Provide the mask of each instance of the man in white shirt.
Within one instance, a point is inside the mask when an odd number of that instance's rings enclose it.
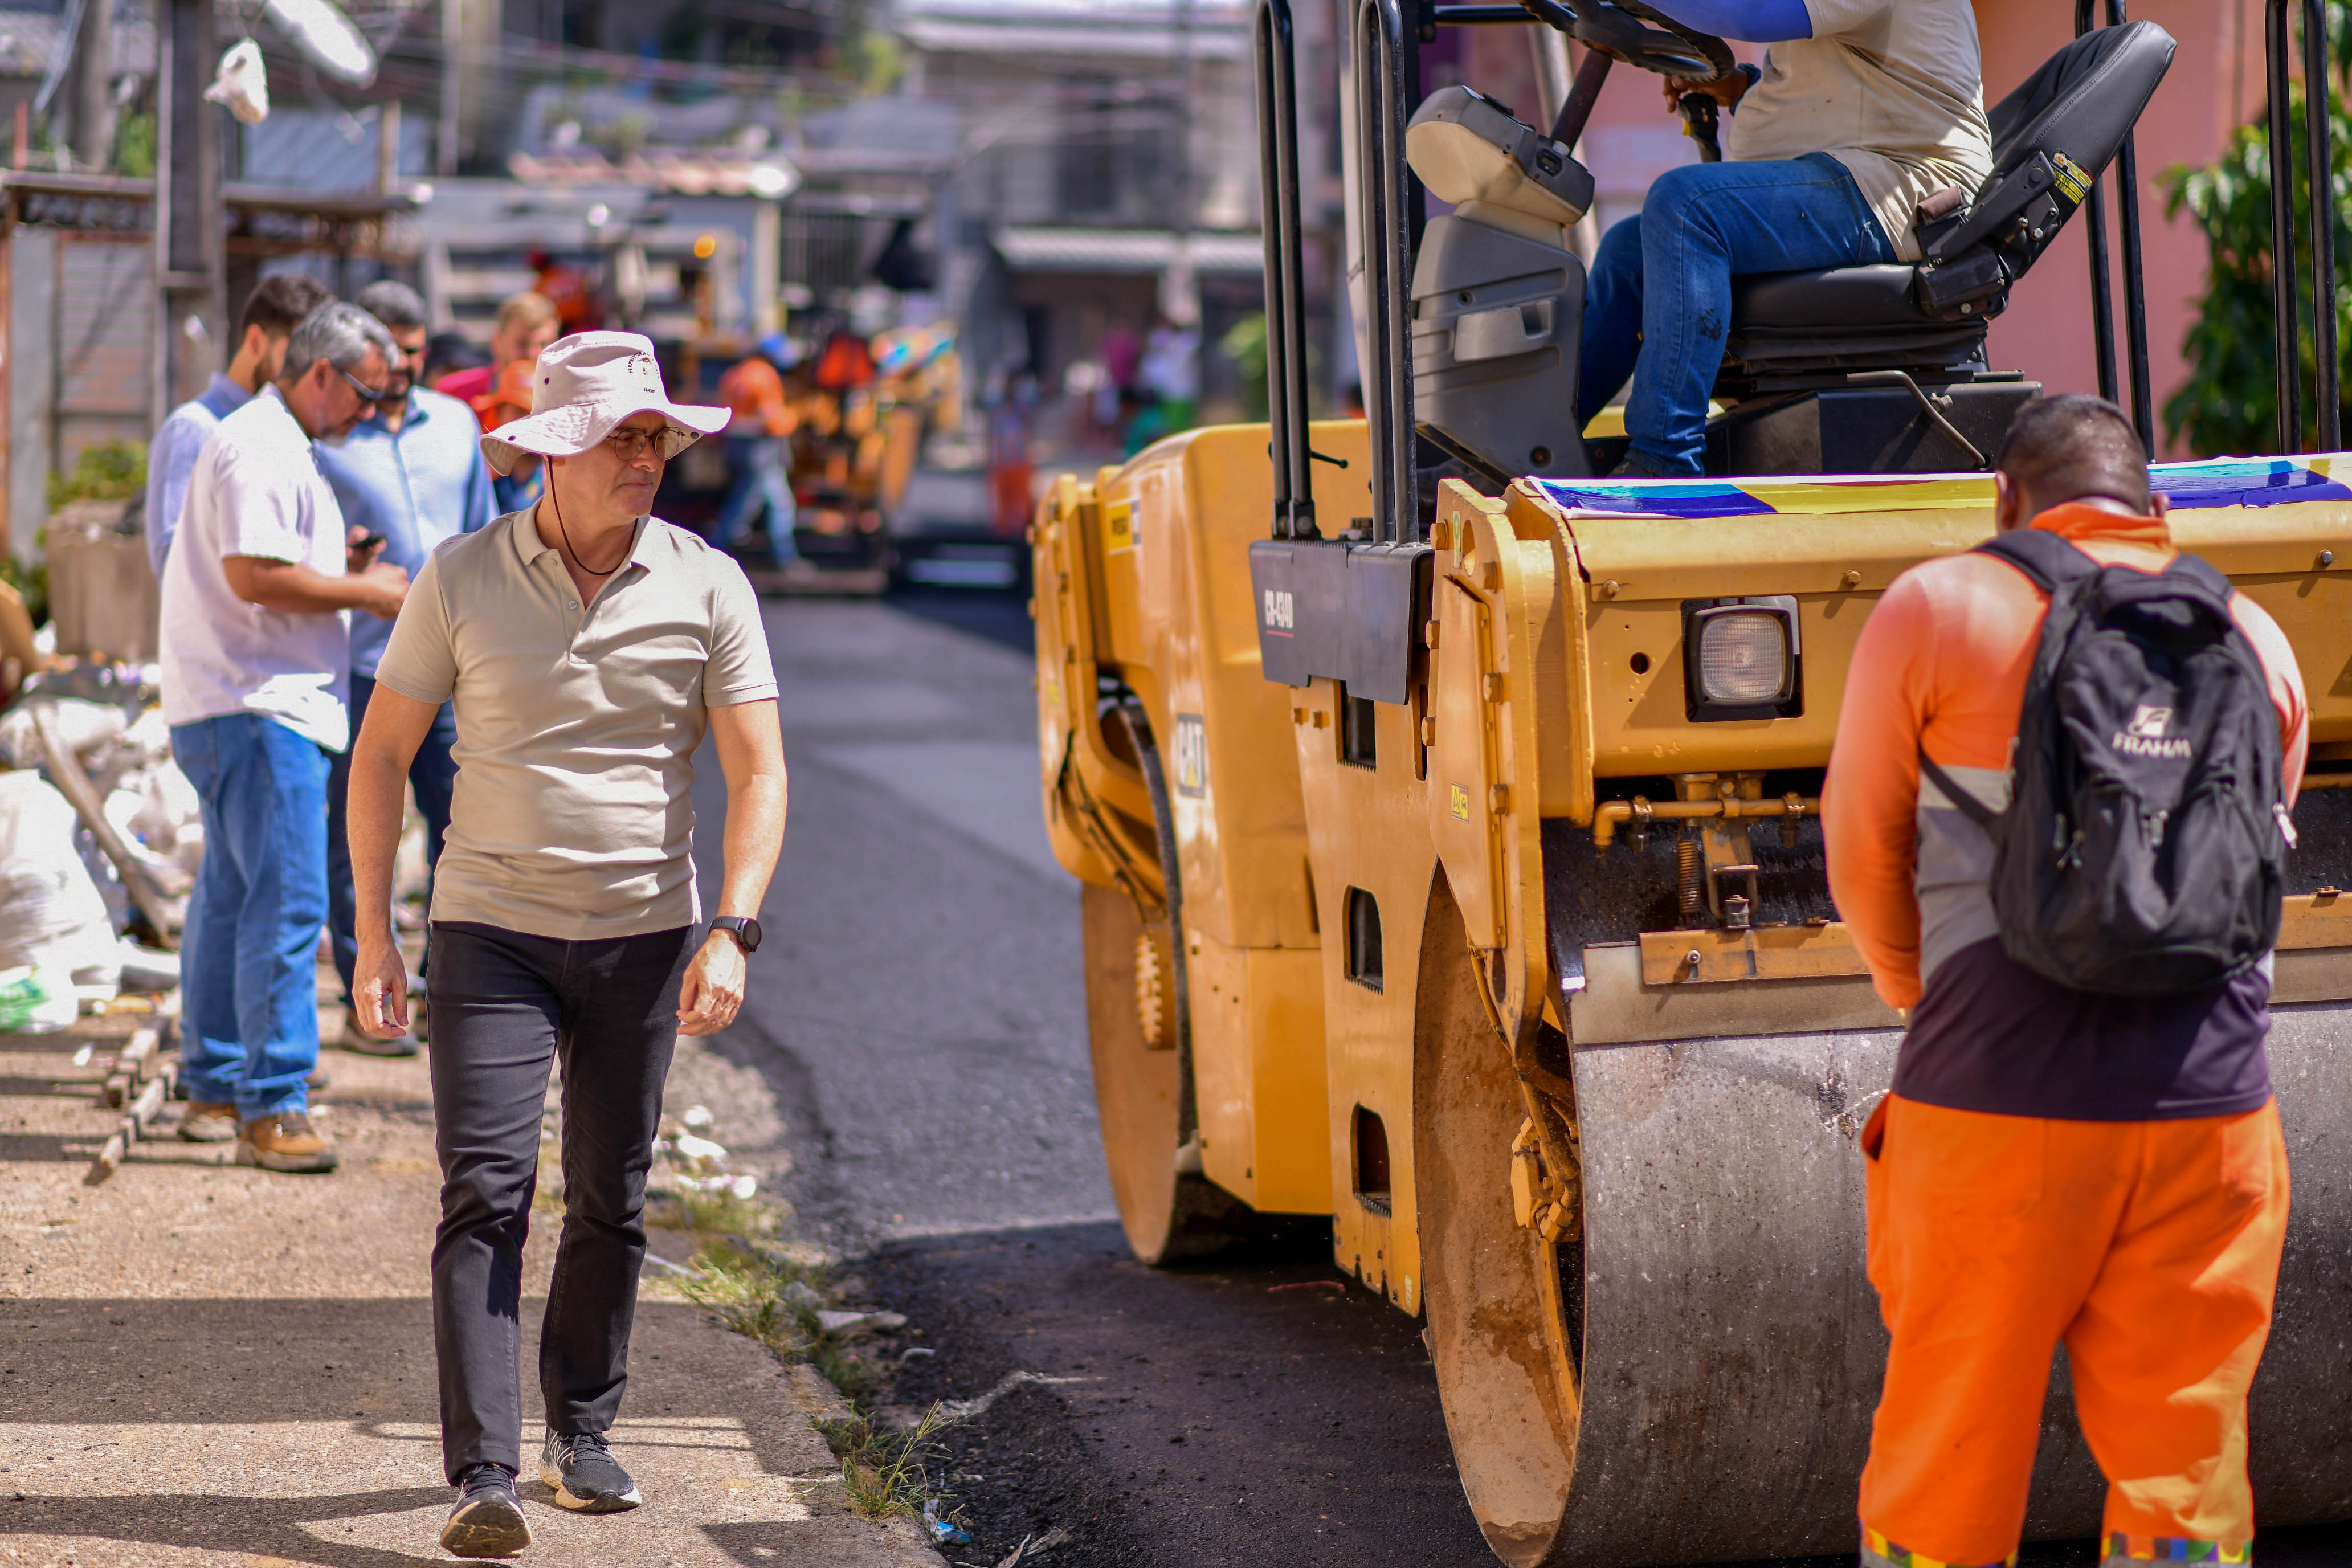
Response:
[[[163,577],[172,538],[179,523],[195,462],[224,418],[243,405],[280,374],[291,332],[311,311],[333,298],[325,287],[308,276],[293,272],[265,279],[245,305],[240,342],[226,374],[215,373],[205,391],[172,412],[151,442],[143,521],[148,552],[159,584]]]
[[[176,762],[201,795],[207,852],[190,903],[184,955],[183,1076],[189,1100],[180,1135],[196,1142],[239,1139],[239,1162],[281,1171],[331,1171],[336,1154],[309,1125],[305,1079],[317,1065],[314,957],[326,910],[326,791],[331,754],[347,748],[348,613],[356,608],[391,620],[405,597],[406,573],[351,550],[336,498],[315,462],[313,441],[346,433],[381,395],[395,348],[383,325],[352,305],[329,301],[306,317],[290,336],[280,377],[225,419],[197,461],[163,582],[162,695]]]

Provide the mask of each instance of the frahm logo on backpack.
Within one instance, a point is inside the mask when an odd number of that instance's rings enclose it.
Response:
[[[2193,753],[2193,743],[2184,737],[2167,737],[2166,731],[2173,714],[2169,707],[2140,705],[2125,728],[2116,732],[2109,744],[2119,752],[2140,757],[2186,759]]]
[[[1921,768],[1995,843],[1990,889],[2005,952],[2021,964],[2074,989],[2113,994],[2168,994],[2220,983],[2253,967],[2276,942],[2292,824],[2283,795],[2280,731],[2263,665],[2231,611],[2231,584],[2210,564],[2184,552],[2159,574],[2100,564],[2054,532],[2021,528],[1977,547],[2024,574],[2050,596],[2021,712],[2011,804],[1996,814],[1922,753]]]

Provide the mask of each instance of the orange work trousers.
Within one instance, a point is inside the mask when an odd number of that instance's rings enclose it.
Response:
[[[2289,1175],[2275,1105],[2229,1117],[2102,1123],[1966,1112],[1888,1096],[1866,1125],[1868,1268],[1893,1343],[1859,1498],[1864,1568],[1999,1565],[2016,1556],[2055,1344],[2066,1344],[2076,1409],[2085,1438],[2109,1483],[2102,1527],[2107,1564],[2147,1559],[2245,1563],[2254,1524],[2246,1469],[2248,1389],[2267,1338],[2289,1202]]]

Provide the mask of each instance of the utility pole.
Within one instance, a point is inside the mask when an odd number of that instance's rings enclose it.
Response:
[[[157,0],[157,157],[154,271],[158,292],[154,355],[151,375],[150,418],[158,427],[170,408],[197,394],[225,360],[229,329],[226,299],[224,216],[221,184],[221,117],[226,111],[204,99],[218,53],[215,29],[215,0]]]
[[[436,173],[444,179],[456,176],[459,161],[460,111],[460,68],[463,25],[459,0],[441,0],[441,39],[442,52],[436,157]]]
[[[112,0],[84,0],[74,55],[71,108],[70,149],[78,168],[102,172],[110,161],[115,116],[112,90]]]

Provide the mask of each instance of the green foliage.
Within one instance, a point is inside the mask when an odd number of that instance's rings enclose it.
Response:
[[[138,110],[122,113],[118,121],[113,161],[115,171],[128,178],[152,178],[156,170],[157,132],[155,117],[152,111]]]
[[[5,583],[22,596],[33,624],[37,626],[48,620],[47,565],[45,562],[24,563],[12,556],[0,555],[0,583]]]
[[[143,491],[146,480],[146,448],[142,444],[127,439],[91,444],[81,451],[70,473],[50,473],[47,485],[47,507],[52,512],[71,501],[81,500],[125,500]]]
[[[2187,212],[2203,233],[2210,251],[2209,284],[2184,344],[2189,377],[2163,405],[2167,430],[2202,455],[2269,452],[2277,445],[2270,216],[2272,174],[2263,124],[2259,121],[2234,131],[2218,162],[2202,169],[2176,164],[2160,176],[2168,216]],[[2347,288],[2346,268],[2352,266],[2352,226],[2346,219],[2352,200],[2352,114],[2347,113],[2343,80],[2352,52],[2352,0],[2331,0],[2326,8],[2337,80],[2328,85],[2331,165],[2325,184],[2334,223],[2337,278],[2334,303],[2339,356],[2352,347],[2352,289]],[[2290,171],[2296,204],[2299,374],[2308,388],[2317,363],[2311,338],[2310,264],[2307,233],[2311,178],[2301,131],[2304,97],[2298,83],[2290,100],[2294,146]],[[2316,411],[2305,409],[2305,425],[2289,448],[2307,450],[2315,442]]]
[[[707,1243],[693,1255],[692,1272],[679,1283],[688,1299],[714,1313],[727,1327],[789,1359],[805,1358],[825,1338],[814,1307],[824,1282],[824,1269],[793,1262],[771,1250],[750,1251],[731,1241]]]
[[[1234,364],[1238,375],[1244,421],[1255,421],[1268,418],[1268,320],[1262,310],[1239,318],[1219,341],[1217,349]]]

